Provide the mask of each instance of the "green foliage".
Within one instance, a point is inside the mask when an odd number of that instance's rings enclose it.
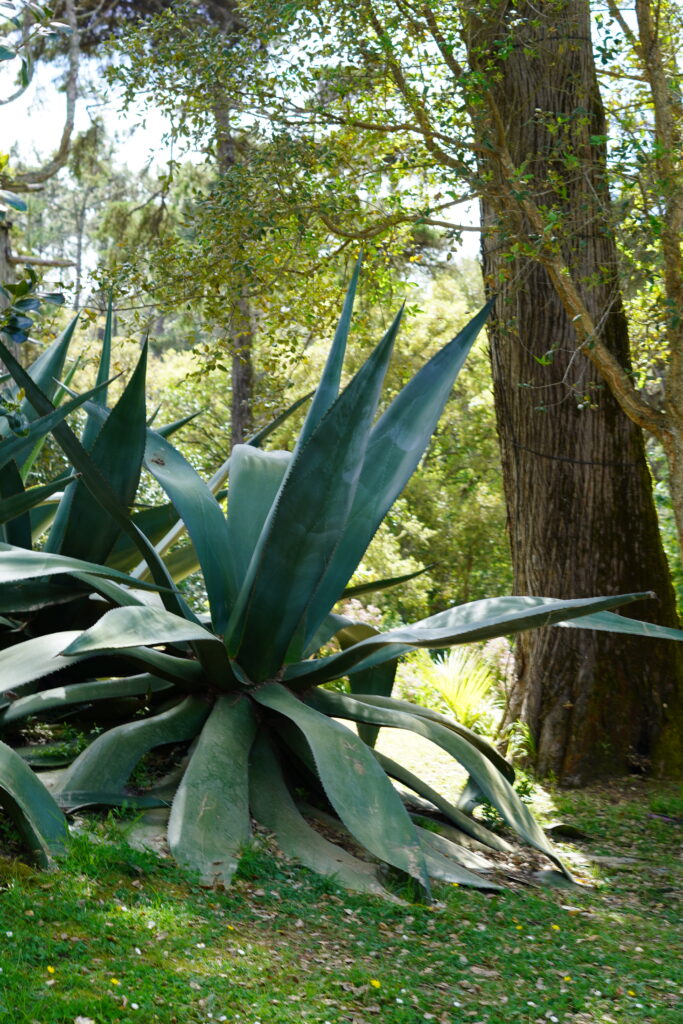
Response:
[[[429,667],[428,680],[431,685],[436,688],[457,720],[469,728],[474,728],[486,711],[486,699],[494,684],[494,674],[476,649],[460,648],[435,659]]]
[[[410,876],[428,893],[430,877],[482,888],[496,888],[462,847],[415,825],[389,778],[406,783],[408,774],[369,746],[379,726],[407,729],[436,743],[463,765],[470,779],[458,808],[411,776],[409,786],[436,803],[452,827],[498,850],[502,840],[466,812],[487,798],[514,832],[563,868],[540,828],[513,788],[514,771],[489,743],[452,719],[390,697],[397,658],[410,651],[483,640],[540,625],[572,625],[578,616],[589,627],[681,637],[677,631],[635,622],[607,611],[644,595],[562,601],[540,598],[494,598],[455,607],[385,633],[333,613],[373,535],[416,468],[447,401],[451,387],[488,314],[487,307],[406,381],[377,420],[376,413],[401,314],[344,388],[340,388],[357,271],[322,376],[293,453],[237,445],[210,488],[165,437],[174,427],[151,429],[145,421],[145,352],[111,411],[105,404],[109,358],[107,338],[81,441],[63,421],[52,429],[80,477],[64,494],[45,552],[6,544],[0,552],[0,596],[15,616],[17,597],[33,611],[20,641],[1,654],[0,724],[14,732],[22,720],[73,713],[106,726],[62,775],[56,795],[61,807],[171,805],[167,837],[174,855],[206,884],[227,884],[250,837],[251,816],[275,834],[284,853],[352,888],[383,893],[379,870],[314,829],[297,799],[303,791],[334,834],[349,831],[363,851]],[[191,557],[201,565],[210,609],[209,621],[199,622],[172,582],[175,553],[167,553],[168,516],[188,531]],[[177,775],[143,792],[132,792],[128,780],[149,751],[172,744],[190,747]],[[53,416],[51,401],[3,345],[0,354],[37,415]],[[171,506],[130,513],[143,464],[169,497]],[[343,675],[349,678],[349,694],[322,688]],[[229,468],[228,516],[217,493]],[[152,602],[140,584],[146,572],[159,594]],[[334,638],[339,651],[311,657]],[[117,546],[128,574],[111,565]],[[357,723],[360,737],[338,720]],[[89,551],[109,565],[88,560]]]

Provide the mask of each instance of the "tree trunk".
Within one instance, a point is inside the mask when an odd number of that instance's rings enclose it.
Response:
[[[658,598],[629,606],[625,614],[671,625],[677,624],[674,596],[659,534],[641,431],[625,417],[585,356],[579,353],[575,331],[544,268],[529,255],[516,255],[510,239],[533,235],[529,225],[508,223],[493,190],[482,200],[484,272],[497,299],[489,330],[496,410],[502,457],[516,593],[568,598],[653,589]],[[620,304],[616,247],[609,226],[609,198],[605,180],[604,117],[594,71],[588,3],[583,0],[560,0],[548,5],[503,2],[489,8],[492,20],[471,22],[469,46],[476,55],[502,53],[501,40],[510,41],[489,79],[514,164],[524,170],[518,186],[529,191],[540,208],[557,211],[557,243],[603,340],[624,366],[629,367],[627,324]],[[521,689],[518,710],[532,730],[537,770],[569,785],[630,770],[682,771],[683,767],[683,650],[678,644],[629,638],[579,629],[546,629],[522,635],[516,650]]]
[[[11,253],[10,236],[10,224],[6,221],[0,220],[0,284],[13,282],[14,278],[14,268],[10,258]],[[6,300],[2,294],[0,294],[0,309],[5,308],[7,304]]]
[[[253,363],[252,356],[254,340],[253,324],[250,306],[244,285],[238,285],[239,295],[231,342],[232,349],[231,368],[232,391],[231,406],[231,445],[244,442],[252,431],[253,425],[252,405],[253,399]],[[237,160],[236,143],[230,121],[230,112],[227,106],[217,104],[214,108],[217,134],[217,152],[219,172],[224,175],[230,172]]]

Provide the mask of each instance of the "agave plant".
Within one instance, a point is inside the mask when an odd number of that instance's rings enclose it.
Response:
[[[380,522],[419,463],[457,375],[489,312],[487,307],[424,366],[376,419],[382,385],[401,317],[400,313],[367,361],[343,389],[339,389],[358,273],[356,268],[325,369],[292,454],[239,445],[231,453],[227,515],[214,493],[163,435],[143,427],[144,464],[163,487],[188,532],[205,580],[211,621],[200,622],[179,595],[155,547],[132,524],[112,484],[63,421],[53,431],[101,510],[134,544],[159,592],[154,604],[137,587],[138,580],[113,567],[57,551],[31,552],[6,545],[0,552],[0,591],[37,579],[72,577],[98,592],[110,608],[89,626],[36,635],[0,655],[0,728],[11,729],[31,719],[135,698],[136,710],[130,719],[100,734],[64,771],[54,797],[63,810],[110,804],[169,804],[168,841],[175,858],[209,884],[228,884],[255,819],[274,833],[284,853],[348,886],[383,892],[378,865],[389,865],[416,879],[427,892],[430,877],[494,889],[481,847],[505,851],[510,845],[462,809],[487,798],[517,834],[564,870],[537,823],[511,786],[515,773],[493,747],[454,720],[391,697],[396,659],[406,652],[486,639],[542,625],[573,625],[641,632],[644,627],[607,611],[644,594],[569,601],[511,596],[475,602],[382,634],[333,612]],[[470,779],[459,805],[372,748],[373,737],[382,725],[408,729],[435,742],[464,766]],[[135,768],[151,749],[180,743],[190,750],[175,774],[144,794],[135,793],[129,781]],[[440,833],[410,814],[392,779],[426,799],[441,815]],[[28,799],[21,805],[46,852],[54,848],[54,806],[35,814]],[[47,416],[52,405],[6,351],[0,351],[37,411]],[[87,406],[103,431],[116,420],[101,404]],[[350,693],[333,692],[324,685],[347,676]],[[334,653],[318,654],[335,637],[340,648]],[[326,836],[310,823],[317,817],[326,822]]]

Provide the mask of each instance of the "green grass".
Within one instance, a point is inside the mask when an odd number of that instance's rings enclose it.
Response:
[[[216,1021],[259,1024],[412,1024],[432,1020],[439,1024],[563,1022],[567,1024],[676,1024],[680,1019],[683,979],[680,963],[680,824],[657,807],[680,808],[680,787],[627,781],[623,785],[552,796],[552,816],[584,829],[591,840],[563,848],[590,886],[567,890],[545,890],[519,885],[494,896],[453,886],[437,888],[435,906],[399,905],[350,894],[279,859],[264,840],[244,858],[236,884],[227,892],[204,891],[189,881],[171,862],[129,849],[105,826],[101,842],[77,835],[69,859],[59,872],[44,875],[8,858],[0,861],[0,1021],[15,1024],[110,1024],[133,1020],[166,1024],[212,1024]]]

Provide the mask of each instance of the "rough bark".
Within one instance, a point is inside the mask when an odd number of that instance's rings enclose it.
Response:
[[[579,351],[577,334],[546,268],[528,256],[512,256],[510,226],[492,188],[482,198],[484,271],[499,291],[489,333],[516,592],[561,597],[577,597],[610,592],[654,590],[658,599],[629,607],[629,615],[677,625],[674,596],[659,535],[641,432],[623,413],[588,358]],[[525,3],[491,5],[491,21],[472,21],[470,44],[478,56],[508,34],[507,9],[515,16],[515,42],[490,77],[492,96],[505,128],[507,148],[514,165],[525,168],[525,183],[537,208],[561,210],[556,244],[604,345],[627,370],[629,366],[627,325],[620,304],[616,250],[609,226],[604,150],[596,139],[604,135],[604,118],[594,72],[588,2],[562,0],[540,7]],[[519,640],[520,712],[535,739],[537,768],[569,785],[631,769],[680,770],[683,766],[681,707],[683,653],[679,646],[568,628],[529,633]]]

